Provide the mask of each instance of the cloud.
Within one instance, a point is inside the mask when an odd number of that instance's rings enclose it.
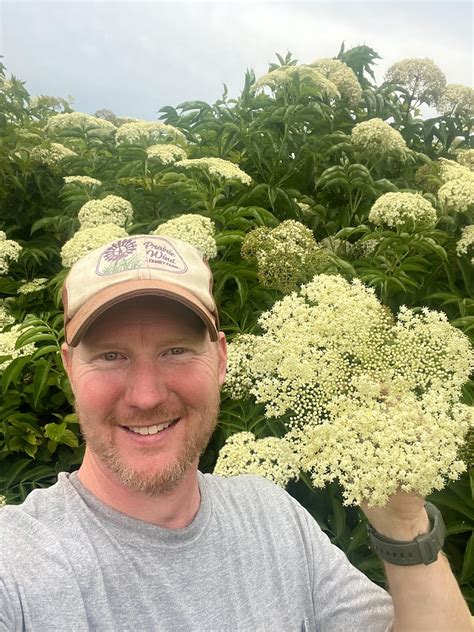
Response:
[[[469,84],[472,76],[472,6],[467,2],[291,2],[184,2],[117,2],[113,0],[89,1],[65,0],[61,2],[4,0],[1,5],[2,27],[2,50],[8,70],[27,82],[31,94],[72,95],[76,97],[75,109],[92,112],[100,108],[110,108],[118,114],[155,119],[158,108],[188,100],[214,101],[222,95],[222,83],[228,84],[230,96],[237,96],[243,84],[246,68],[254,68],[257,75],[266,73],[269,61],[276,61],[275,52],[286,54],[287,49],[304,64],[318,58],[336,55],[343,39],[348,47],[364,43],[375,49],[383,58],[376,69],[379,81],[387,67],[396,61],[408,57],[431,57],[442,68],[450,82]]]

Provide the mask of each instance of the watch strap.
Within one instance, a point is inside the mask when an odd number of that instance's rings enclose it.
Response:
[[[439,552],[443,546],[446,532],[441,513],[433,504],[426,502],[425,508],[429,517],[431,529],[429,533],[419,535],[413,541],[402,541],[391,539],[379,533],[368,523],[368,531],[372,549],[382,559],[396,565],[408,566],[412,565],[423,564],[427,565],[436,561]]]

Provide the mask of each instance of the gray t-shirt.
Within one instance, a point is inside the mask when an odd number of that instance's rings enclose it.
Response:
[[[300,632],[304,630],[323,632],[384,632],[392,628],[393,608],[390,596],[353,567],[342,552],[330,542],[309,513],[282,489],[259,477],[245,476],[227,479],[200,473],[201,506],[193,522],[183,529],[170,530],[124,515],[101,502],[80,483],[76,474],[60,473],[56,484],[46,490],[34,490],[22,505],[6,507],[0,511],[0,631],[56,632],[180,631],[214,632],[225,631]]]

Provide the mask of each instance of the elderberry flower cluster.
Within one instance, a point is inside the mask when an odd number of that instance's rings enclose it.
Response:
[[[468,225],[463,228],[462,232],[461,237],[458,241],[456,247],[456,251],[458,256],[467,255],[469,250],[474,246],[474,225]],[[474,265],[474,257],[470,259]]]
[[[46,287],[48,280],[47,278],[36,278],[31,281],[24,284],[17,289],[18,293],[24,295],[35,293],[42,290]]]
[[[294,65],[276,69],[260,77],[253,85],[251,89],[254,92],[262,91],[266,86],[274,92],[292,83],[296,80],[310,92],[322,95],[330,99],[339,99],[341,95],[333,81],[325,77],[323,73],[309,65]]]
[[[7,239],[5,231],[0,231],[0,275],[8,273],[9,266],[12,261],[17,261],[20,255],[22,248],[18,243],[12,240]]]
[[[99,186],[103,183],[99,180],[88,176],[82,176],[76,175],[78,176],[66,176],[63,178],[66,184],[74,184],[81,185],[89,187],[90,186]]]
[[[9,358],[0,363],[0,372],[4,370],[14,359],[34,353],[35,348],[35,344],[33,343],[28,344],[18,349],[15,349],[17,340],[22,333],[24,333],[25,329],[20,323],[12,326],[9,331],[0,331],[0,356],[9,356]]]
[[[467,336],[449,324],[444,314],[424,309],[418,314],[402,306],[396,319],[377,299],[374,290],[365,286],[357,279],[349,283],[341,276],[317,276],[299,291],[286,296],[260,317],[261,335],[248,336],[241,343],[238,335],[229,346],[229,371],[224,388],[234,397],[253,397],[265,406],[265,416],[282,418],[288,430],[284,438],[293,444],[302,470],[308,472],[316,487],[337,479],[343,485],[345,504],[360,504],[365,498],[371,506],[382,506],[398,488],[426,495],[458,477],[465,467],[458,457],[464,438],[474,420],[472,409],[459,403],[462,388],[474,366],[474,355]]]
[[[437,103],[446,86],[446,80],[445,76],[438,66],[430,58],[409,58],[400,61],[392,65],[387,71],[385,75],[385,81],[396,85],[406,89],[418,103],[425,103],[428,105],[433,105]]]
[[[8,312],[5,306],[5,305],[0,303],[0,330],[2,330],[7,326],[14,323],[15,321],[14,317]]]
[[[443,158],[439,158],[437,162],[440,177],[443,183],[461,178],[469,178],[474,177],[471,173],[471,170],[467,167],[457,162]]]
[[[469,177],[462,177],[446,182],[438,191],[438,198],[441,203],[447,212],[461,213],[469,211],[474,205],[474,176],[469,172]]]
[[[212,175],[217,176],[225,180],[238,180],[248,186],[252,181],[251,177],[242,170],[234,163],[223,159],[213,157],[205,158],[191,159],[181,160],[175,163],[175,167],[181,167],[187,169],[196,169],[205,171]]]
[[[217,257],[217,246],[215,238],[215,224],[209,218],[196,214],[185,214],[175,218],[171,219],[160,225],[152,234],[168,236],[179,239],[192,245],[203,253],[208,260]]]
[[[0,509],[3,508],[6,504],[6,500],[5,496],[1,495],[0,496]]]
[[[116,140],[117,144],[138,144],[143,143],[149,146],[161,142],[165,142],[169,141],[174,142],[178,141],[185,142],[185,135],[178,129],[171,125],[156,121],[134,121],[122,125],[117,129]]]
[[[299,478],[299,458],[292,443],[283,438],[271,437],[256,439],[251,432],[241,432],[231,436],[221,450],[213,473],[225,477],[230,477],[242,474],[258,475],[268,479],[284,488],[290,480]]]
[[[407,150],[407,146],[401,134],[380,118],[374,118],[355,125],[351,133],[351,142],[355,149],[366,152],[369,156],[381,159],[387,157],[394,157],[400,159],[404,158]]]
[[[104,119],[84,113],[75,112],[69,113],[62,113],[54,115],[49,119],[45,129],[47,133],[54,134],[63,133],[79,128],[84,131],[89,132],[93,131],[95,135],[106,136],[111,136],[116,132],[116,127],[110,122]]]
[[[301,223],[294,220],[286,220],[273,229],[266,227],[258,227],[247,234],[242,244],[241,253],[244,259],[256,261],[259,280],[263,285],[277,289],[284,293],[291,292],[318,273],[328,268],[332,261],[326,249],[320,247],[315,240],[312,231]]]
[[[450,115],[455,114],[470,114],[474,109],[474,89],[468,86],[460,84],[448,84],[442,94],[437,108],[439,112]]]
[[[457,162],[464,167],[468,168],[470,171],[474,171],[474,149],[468,149],[466,150],[460,150],[457,156]]]
[[[59,143],[52,142],[48,147],[42,147],[38,146],[33,148],[31,155],[32,160],[33,160],[51,167],[54,167],[65,158],[77,155],[74,151]]]
[[[123,227],[133,216],[133,209],[130,202],[118,196],[113,195],[109,195],[104,198],[99,200],[91,200],[85,203],[79,211],[78,218],[82,229],[96,227],[105,224],[115,224]]]
[[[80,230],[68,241],[62,246],[61,253],[62,265],[66,268],[70,267],[79,259],[87,253],[111,241],[128,236],[125,230],[113,222],[89,228],[85,228]]]
[[[324,58],[313,61],[309,66],[313,67],[327,79],[331,81],[336,87],[340,94],[341,98],[347,100],[350,105],[355,105],[359,102],[362,95],[362,90],[356,75],[351,68],[341,61],[336,59]]]
[[[149,159],[155,159],[164,164],[170,164],[179,160],[186,159],[187,155],[185,149],[173,144],[156,144],[158,145],[153,145],[147,148],[147,155]]]
[[[406,230],[412,230],[415,228],[427,228],[432,227],[436,224],[437,218],[436,211],[432,204],[420,194],[393,192],[389,192],[379,197],[371,208],[369,215],[369,220],[377,225],[385,225],[392,228],[402,228]]]

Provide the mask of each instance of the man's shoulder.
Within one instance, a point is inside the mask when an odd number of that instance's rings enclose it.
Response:
[[[59,524],[64,518],[64,514],[68,501],[67,496],[68,482],[66,473],[60,473],[57,482],[48,488],[36,489],[29,494],[23,503],[16,505],[6,505],[0,511],[0,535],[2,539],[16,533],[17,539],[19,533],[33,533],[38,531],[51,529],[55,523]]]

